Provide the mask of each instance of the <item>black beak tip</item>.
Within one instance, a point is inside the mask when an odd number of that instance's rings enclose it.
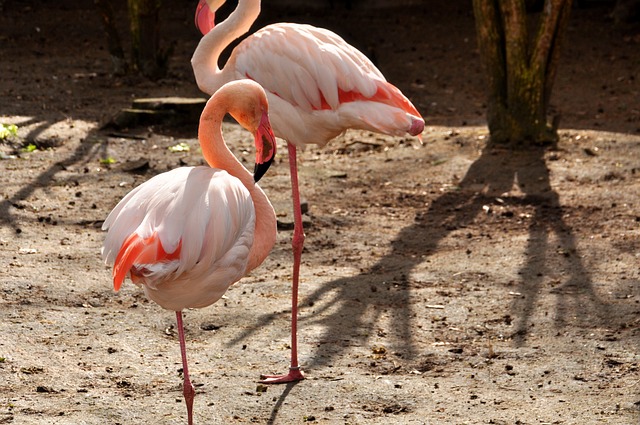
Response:
[[[256,163],[255,165],[254,172],[254,182],[258,182],[264,175],[270,167],[273,161],[274,160],[270,160],[261,164]]]

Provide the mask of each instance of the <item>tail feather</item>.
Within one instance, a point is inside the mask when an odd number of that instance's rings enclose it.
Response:
[[[403,110],[407,113],[416,117],[417,119],[422,117],[415,107],[402,93],[396,86],[384,81],[380,81],[378,84],[378,89],[372,99],[382,103],[397,107]]]
[[[124,241],[116,258],[113,269],[113,275],[114,289],[118,291],[127,275],[135,265],[147,265],[179,259],[181,248],[181,242],[173,253],[166,253],[156,231],[149,238],[142,238],[137,233],[133,233]]]
[[[343,105],[351,102],[364,101],[372,101],[398,108],[417,119],[422,120],[420,113],[404,94],[396,87],[386,81],[377,81],[377,89],[373,96],[368,97],[356,90],[350,90],[348,91],[338,88],[338,102]],[[324,110],[335,109],[326,99],[322,92],[320,92],[320,107],[313,107],[314,110]]]

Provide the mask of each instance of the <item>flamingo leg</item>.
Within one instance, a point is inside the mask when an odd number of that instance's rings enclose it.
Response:
[[[193,404],[195,395],[195,391],[189,377],[186,353],[186,347],[182,316],[182,311],[176,311],[176,315],[181,352],[183,367],[183,373],[184,379],[183,388],[183,392],[187,408],[188,418],[188,425],[193,425]]]
[[[298,362],[297,349],[297,335],[298,301],[299,271],[300,271],[301,258],[305,237],[303,226],[298,180],[296,150],[296,146],[288,142],[287,144],[289,155],[290,170],[291,176],[294,220],[294,231],[292,243],[294,260],[292,282],[291,343],[291,365],[288,374],[284,375],[262,375],[261,383],[270,384],[286,383],[299,381],[304,379],[304,375],[300,369]]]

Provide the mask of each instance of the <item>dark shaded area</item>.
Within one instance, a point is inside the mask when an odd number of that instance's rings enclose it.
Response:
[[[153,83],[139,77],[110,75],[112,64],[100,14],[93,2],[65,0],[51,4],[40,1],[21,2],[6,0],[0,15],[0,25],[3,29],[0,50],[0,114],[38,115],[39,119],[59,119],[70,116],[81,119],[106,121],[120,109],[129,105],[132,97],[182,96],[187,97],[203,96],[196,87],[190,66],[190,57],[200,37],[193,23],[196,1],[165,1],[160,16],[160,44],[173,46],[174,51],[169,60],[169,76]],[[425,1],[424,5],[383,9],[366,9],[356,1],[350,9],[340,2],[318,9],[265,5],[253,31],[269,23],[286,21],[308,23],[333,30],[370,57],[390,81],[403,90],[427,119],[427,125],[476,125],[485,123],[485,81],[476,46],[472,5],[465,1]],[[637,50],[640,44],[640,29],[635,25],[616,26],[611,18],[612,4],[605,2],[590,2],[573,8],[551,102],[551,115],[560,115],[560,128],[588,128],[634,133],[640,131],[640,117],[633,100],[637,98]],[[114,15],[123,46],[130,46],[125,0],[114,1]],[[220,20],[234,7],[230,0],[219,14]],[[33,97],[23,95],[35,86],[41,93]]]

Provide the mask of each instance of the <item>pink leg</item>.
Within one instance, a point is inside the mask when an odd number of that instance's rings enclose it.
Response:
[[[303,227],[298,182],[296,151],[295,145],[287,142],[289,156],[292,190],[294,221],[294,233],[292,242],[294,259],[292,283],[292,304],[291,335],[291,366],[288,374],[284,375],[262,375],[261,383],[272,384],[294,382],[304,379],[304,375],[300,369],[298,362],[297,351],[297,333],[298,299],[299,274],[301,259],[305,236]]]
[[[195,391],[189,377],[186,353],[186,346],[184,334],[182,315],[182,311],[177,311],[176,314],[179,337],[181,352],[183,367],[183,377],[184,375],[183,392],[187,407],[188,417],[188,425],[193,425],[193,403],[195,395]]]

